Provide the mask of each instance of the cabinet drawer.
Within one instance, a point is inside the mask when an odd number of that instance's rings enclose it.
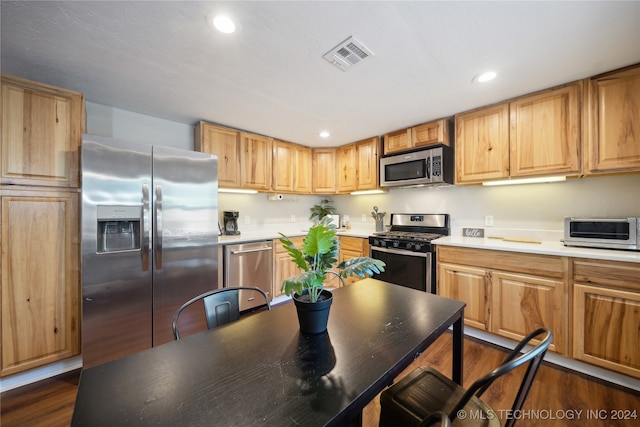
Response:
[[[523,273],[548,277],[564,279],[567,271],[567,258],[548,255],[530,254],[484,249],[461,248],[455,247],[437,246],[438,262],[449,262],[455,264],[461,264],[506,271]]]
[[[579,259],[573,260],[573,267],[574,281],[577,282],[587,284],[593,283],[618,288],[623,288],[633,291],[640,292],[640,264],[620,262]]]
[[[356,252],[362,254],[363,250],[363,243],[364,239],[362,238],[347,236],[339,236],[340,246],[341,251],[347,251]],[[363,255],[358,255],[361,256]]]
[[[285,253],[287,252],[283,245],[278,238],[273,240],[273,245],[275,253]],[[297,236],[293,237],[289,237],[289,240],[299,249],[300,249],[303,243],[304,237],[302,236]]]

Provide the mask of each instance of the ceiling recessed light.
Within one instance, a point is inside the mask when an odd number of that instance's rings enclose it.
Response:
[[[321,131],[319,135],[322,138],[328,138],[330,135],[331,134],[327,131]]]
[[[473,78],[472,81],[474,83],[482,83],[487,82],[494,79],[497,75],[495,72],[490,71],[478,75]]]
[[[214,27],[219,31],[226,34],[232,34],[235,30],[235,25],[233,21],[228,17],[223,15],[219,15],[214,17],[212,22]]]

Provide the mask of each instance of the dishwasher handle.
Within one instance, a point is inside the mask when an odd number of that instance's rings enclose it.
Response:
[[[232,255],[242,254],[249,253],[264,251],[271,251],[273,247],[261,247],[259,248],[255,248],[243,250],[231,250],[230,253]]]

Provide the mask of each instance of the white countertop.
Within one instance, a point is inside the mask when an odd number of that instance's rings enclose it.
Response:
[[[640,252],[633,251],[602,249],[597,249],[574,247],[566,247],[561,241],[542,240],[541,243],[529,243],[506,241],[497,239],[454,236],[447,236],[432,241],[432,244],[447,246],[451,246],[517,252],[584,258],[640,263]]]

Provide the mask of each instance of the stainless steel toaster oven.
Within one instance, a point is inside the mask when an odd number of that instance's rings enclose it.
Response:
[[[640,218],[636,217],[616,218],[593,218],[567,217],[564,221],[564,246],[574,246],[598,248],[617,249],[640,251]]]

